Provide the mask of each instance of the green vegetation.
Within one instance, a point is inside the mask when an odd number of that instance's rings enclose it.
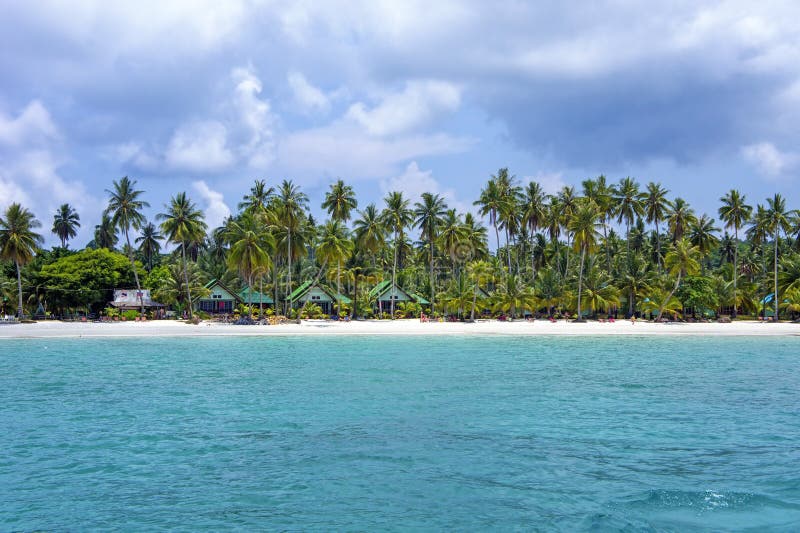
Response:
[[[381,202],[360,208],[354,189],[342,180],[334,182],[319,204],[330,218],[317,223],[309,212],[309,197],[289,179],[271,188],[264,179],[256,181],[238,205],[239,211],[217,228],[207,228],[203,213],[183,191],[174,195],[157,216],[158,225],[145,219],[145,194],[127,176],[111,184],[108,207],[95,227],[94,238],[81,252],[66,248],[80,226],[80,217],[70,205],[62,205],[55,214],[52,230],[62,244],[51,251],[40,250],[39,221],[24,207],[13,203],[0,218],[0,292],[5,310],[16,296],[18,315],[43,307],[55,313],[100,312],[110,300],[112,288],[141,287],[149,288],[154,299],[193,316],[192,299],[209,294],[204,284],[215,278],[236,293],[249,286],[237,314],[256,315],[252,294],[269,294],[277,304],[266,314],[260,298],[257,316],[320,317],[324,308],[339,315],[394,318],[427,316],[473,319],[485,314],[514,318],[533,315],[568,316],[579,319],[607,314],[693,319],[724,315],[797,317],[800,312],[800,212],[789,209],[779,193],[754,207],[735,189],[721,196],[716,220],[699,212],[656,182],[643,186],[629,176],[612,185],[603,175],[549,195],[535,181],[523,185],[505,167],[490,177],[474,204],[487,227],[472,213],[461,213],[448,206],[444,197],[430,192],[411,199],[399,191],[389,192]],[[295,302],[291,296],[304,281],[325,285],[334,303]],[[372,288],[382,281],[392,288],[380,303]],[[121,233],[122,251],[115,251]]]

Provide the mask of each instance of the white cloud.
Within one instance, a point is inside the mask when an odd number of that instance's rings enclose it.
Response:
[[[460,104],[460,89],[453,84],[440,80],[408,81],[405,88],[401,93],[391,93],[384,96],[378,105],[370,110],[362,101],[351,105],[346,114],[346,118],[351,120],[362,126],[370,135],[383,136],[406,132],[427,124],[439,114],[457,110]]]
[[[34,99],[24,109],[17,118],[8,117],[0,113],[0,144],[17,146],[27,143],[39,143],[58,138],[58,130],[52,120],[50,114],[40,101]]]
[[[240,151],[247,161],[248,165],[253,168],[264,169],[274,160],[274,135],[272,129],[273,118],[270,109],[269,101],[258,98],[262,90],[262,82],[255,74],[252,68],[235,68],[231,75],[235,84],[234,97],[234,104],[239,114],[240,125],[246,129],[249,137],[246,143],[240,147]]]
[[[328,97],[318,88],[309,83],[303,74],[292,70],[287,76],[287,80],[292,91],[295,102],[298,104],[302,111],[308,113],[318,111],[325,114],[330,109],[330,102]]]
[[[799,158],[797,154],[789,152],[782,152],[773,144],[769,142],[762,142],[742,147],[741,152],[745,159],[755,166],[760,172],[767,177],[780,177],[788,168],[793,166],[797,163]]]
[[[219,171],[229,167],[234,161],[234,157],[227,145],[227,128],[221,123],[216,121],[193,122],[181,127],[173,134],[166,151],[165,158],[168,165],[175,169],[202,172],[210,172]]]
[[[526,182],[535,182],[539,183],[546,194],[555,194],[568,184],[564,181],[562,172],[544,172],[540,171],[534,176],[524,178]]]
[[[413,203],[419,200],[422,194],[427,192],[440,195],[445,198],[449,208],[455,208],[460,213],[471,211],[471,206],[459,200],[454,189],[442,187],[434,177],[432,171],[420,169],[416,161],[412,161],[407,166],[402,174],[382,182],[381,187],[384,193],[395,191],[402,191],[407,198]]]
[[[211,189],[204,180],[200,180],[192,183],[193,188],[200,196],[204,203],[203,209],[208,227],[211,229],[221,226],[224,220],[231,215],[231,211],[224,201],[224,196],[219,192]]]

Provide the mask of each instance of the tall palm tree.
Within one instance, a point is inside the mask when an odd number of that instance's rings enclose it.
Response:
[[[573,245],[580,254],[580,259],[577,308],[578,314],[577,321],[583,321],[581,310],[581,302],[584,266],[586,255],[592,252],[596,245],[597,239],[599,235],[597,228],[599,224],[598,220],[599,216],[597,206],[592,200],[584,200],[575,211],[573,216],[570,221],[569,230],[573,236]]]
[[[292,272],[292,261],[295,250],[292,245],[293,237],[297,237],[302,232],[307,221],[305,213],[308,203],[308,197],[291,180],[283,180],[278,190],[276,201],[277,205],[276,214],[278,224],[286,236],[286,253],[288,265],[288,272],[286,288],[287,304],[290,309],[294,303],[287,299],[291,296]]]
[[[630,230],[631,226],[637,217],[641,217],[644,213],[643,196],[639,189],[639,184],[631,177],[622,178],[614,191],[614,198],[616,206],[617,219],[618,223],[626,222],[626,231],[627,251],[630,255]]]
[[[181,247],[182,262],[187,294],[187,302],[190,320],[193,318],[193,310],[187,264],[187,248],[203,240],[207,229],[203,213],[187,196],[184,191],[171,198],[170,203],[164,206],[167,211],[158,214],[156,218],[162,221],[161,228],[169,241]]]
[[[349,237],[349,233],[344,223],[338,220],[330,220],[323,225],[319,231],[319,239],[317,247],[317,252],[319,256],[329,263],[335,262],[337,265],[337,314],[341,312],[341,263],[349,258],[353,252],[354,246],[353,242]]]
[[[413,223],[413,213],[409,206],[409,201],[403,197],[403,192],[395,191],[389,193],[384,199],[386,206],[382,213],[382,217],[386,227],[394,233],[393,248],[392,283],[391,315],[393,320],[395,315],[395,297],[396,277],[398,261],[398,251],[403,238],[404,229]]]
[[[267,185],[265,180],[256,180],[248,193],[238,205],[238,209],[244,211],[252,213],[259,213],[263,212],[267,209],[274,194],[274,188]]]
[[[15,264],[17,276],[18,302],[18,308],[17,313],[19,318],[23,319],[23,305],[21,275],[21,267],[30,262],[33,258],[39,245],[43,243],[43,238],[33,230],[40,227],[40,223],[30,211],[17,203],[12,203],[6,210],[4,214],[0,219],[0,259],[11,261]]]
[[[524,197],[522,202],[523,216],[522,215],[523,223],[528,227],[531,241],[531,281],[535,280],[536,274],[536,270],[535,257],[533,253],[534,241],[535,235],[538,230],[544,227],[547,214],[546,196],[539,183],[533,181],[528,183],[524,191]]]
[[[373,258],[373,266],[375,256],[381,248],[384,242],[386,230],[382,217],[374,203],[370,203],[360,214],[360,218],[355,220],[354,226],[356,241],[360,249],[369,253]]]
[[[110,196],[106,212],[111,215],[111,223],[122,231],[125,236],[128,249],[128,255],[133,271],[140,303],[141,312],[144,313],[144,305],[139,278],[134,259],[129,233],[130,229],[138,230],[145,224],[145,218],[142,212],[144,208],[149,207],[149,203],[140,199],[143,191],[135,189],[136,181],[132,181],[126,176],[118,181],[113,181],[113,190],[105,190]]]
[[[735,189],[731,189],[726,195],[720,198],[722,205],[718,211],[720,218],[725,224],[725,228],[733,228],[734,232],[733,263],[733,292],[734,306],[732,315],[735,320],[737,315],[737,284],[739,275],[738,264],[738,252],[739,242],[738,231],[750,220],[753,210],[752,206],[747,204],[745,196]]]
[[[700,270],[700,266],[699,262],[701,254],[698,248],[693,246],[687,239],[683,238],[674,243],[670,251],[666,254],[665,261],[665,266],[670,274],[676,277],[676,281],[674,286],[669,294],[661,303],[656,320],[660,322],[666,304],[670,302],[675,293],[680,286],[683,277],[697,274]]]
[[[483,260],[477,260],[468,264],[467,269],[467,274],[473,285],[472,305],[471,308],[470,319],[474,322],[477,303],[478,294],[484,284],[488,282],[491,277],[492,271],[491,267],[487,261]]]
[[[773,235],[774,259],[774,302],[775,312],[774,319],[776,323],[779,318],[778,266],[778,257],[781,232],[788,232],[791,226],[789,216],[785,204],[785,200],[780,194],[776,194],[771,198],[767,199],[768,205],[766,222],[768,228]]]
[[[153,267],[153,257],[158,256],[161,250],[161,245],[159,241],[163,241],[163,236],[158,232],[158,228],[151,222],[149,222],[141,229],[141,235],[134,240],[139,246],[138,250],[144,257],[147,262],[149,272]]]
[[[340,178],[335,183],[331,184],[330,189],[326,194],[322,206],[334,221],[346,222],[350,219],[352,210],[357,209],[358,203],[352,187],[344,183]]]
[[[80,217],[76,210],[68,204],[64,202],[58,209],[55,215],[51,232],[58,236],[61,241],[61,247],[66,249],[67,245],[67,241],[77,235],[77,229],[81,226],[80,221]]]
[[[608,222],[613,212],[614,205],[613,192],[613,188],[608,185],[604,175],[600,175],[595,179],[587,179],[582,182],[583,192],[583,196],[592,201],[597,205],[598,213],[603,232],[603,242],[607,244],[608,238]],[[611,274],[612,266],[610,248],[605,245],[607,269]]]
[[[669,209],[668,222],[673,242],[674,243],[682,239],[689,228],[698,221],[693,210],[686,201],[681,198],[676,198]]]
[[[664,188],[658,183],[651,182],[648,183],[646,192],[644,198],[644,212],[647,223],[655,225],[656,239],[656,253],[659,270],[661,269],[662,263],[660,234],[659,223],[664,220],[667,215],[670,206],[670,202],[667,198],[668,190]]]
[[[689,239],[692,245],[696,246],[701,253],[706,256],[718,245],[719,239],[716,234],[720,229],[714,225],[715,220],[704,214],[693,223],[690,229]]]
[[[248,306],[252,314],[252,295],[254,283],[254,278],[257,274],[262,275],[271,267],[271,261],[269,253],[270,248],[274,246],[274,240],[271,234],[261,230],[252,215],[244,214],[239,221],[232,221],[228,226],[228,238],[232,244],[227,260],[229,268],[236,269],[247,283],[248,289]],[[263,310],[260,305],[259,316]]]
[[[502,192],[495,177],[493,175],[487,183],[486,187],[481,190],[479,198],[472,204],[479,207],[478,213],[481,216],[489,218],[489,222],[494,228],[496,236],[496,244],[497,246],[495,255],[499,257],[500,245],[498,225],[498,214],[504,207],[504,200]]]
[[[434,250],[439,228],[446,213],[447,206],[443,198],[439,194],[425,193],[422,194],[420,202],[415,203],[415,224],[421,231],[421,236],[423,241],[427,241],[429,250],[430,285],[431,305],[431,312],[433,313],[435,303]]]

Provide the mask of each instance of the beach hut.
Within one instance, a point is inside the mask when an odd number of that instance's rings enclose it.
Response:
[[[241,301],[247,305],[252,304],[253,308],[256,308],[260,306],[264,308],[274,307],[274,300],[272,297],[257,290],[246,287],[241,290],[237,295]]]
[[[320,284],[307,281],[302,284],[296,289],[290,295],[286,300],[291,303],[293,307],[300,307],[304,305],[308,302],[318,305],[324,314],[330,314],[334,313],[337,300],[344,305],[351,305],[351,299],[346,296],[341,294],[337,297],[335,292]]]
[[[214,279],[206,284],[205,287],[209,291],[209,295],[195,299],[195,309],[211,314],[228,314],[232,313],[237,305],[244,302],[236,293],[228,288],[218,280]]]
[[[121,310],[139,310],[143,305],[145,309],[159,309],[165,307],[164,304],[159,303],[152,300],[149,288],[138,291],[135,289],[115,289],[113,299],[109,304],[111,306]]]
[[[391,280],[384,280],[371,289],[369,293],[370,300],[375,302],[375,307],[378,312],[390,312],[392,299],[395,301],[395,309],[397,309],[397,304],[401,302],[414,302],[423,305],[429,305],[429,301],[421,296],[406,290],[396,284],[392,285]]]

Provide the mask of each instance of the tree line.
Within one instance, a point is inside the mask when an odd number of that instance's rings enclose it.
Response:
[[[15,299],[17,315],[45,303],[51,309],[101,309],[113,287],[151,288],[155,297],[192,316],[192,300],[203,294],[205,283],[214,278],[235,289],[246,287],[272,295],[279,311],[290,316],[297,312],[290,296],[300,283],[310,280],[328,285],[338,298],[346,295],[351,303],[336,302],[338,313],[369,317],[374,311],[374,297],[368,289],[383,279],[426,298],[430,303],[416,312],[472,318],[481,312],[515,317],[530,314],[572,316],[579,320],[601,313],[661,317],[695,317],[702,314],[794,317],[800,310],[800,211],[788,209],[780,193],[754,206],[736,189],[721,195],[715,217],[699,212],[655,181],[643,186],[630,176],[611,184],[603,175],[548,195],[536,181],[523,184],[504,167],[487,180],[474,204],[477,215],[452,209],[440,194],[426,193],[411,199],[401,191],[391,191],[379,202],[360,206],[353,188],[340,179],[331,184],[320,205],[329,218],[317,222],[309,211],[309,197],[290,179],[272,185],[258,179],[221,227],[208,228],[203,213],[184,191],[173,196],[152,221],[143,212],[150,206],[135,180],[123,176],[106,191],[108,202],[91,240],[80,252],[68,248],[82,222],[78,213],[66,203],[53,215],[52,231],[62,246],[42,251],[41,224],[29,210],[14,202],[0,216],[0,286],[5,304]],[[405,313],[392,299],[389,318]],[[497,245],[490,251],[489,234]],[[167,242],[174,251],[162,253]]]

